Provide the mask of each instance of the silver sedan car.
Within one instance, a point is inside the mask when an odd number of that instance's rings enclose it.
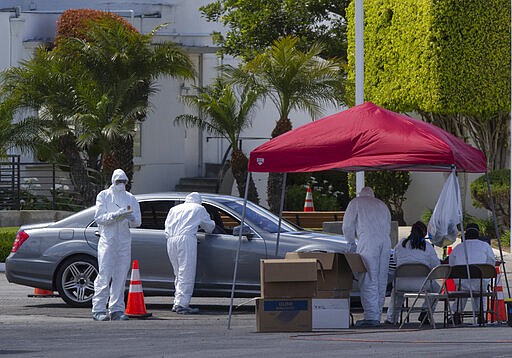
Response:
[[[22,226],[19,231],[11,253],[6,260],[6,276],[9,282],[58,292],[61,298],[71,306],[82,307],[91,305],[97,271],[97,244],[99,236],[97,225],[94,220],[95,207],[91,207],[57,222]],[[260,258],[283,258],[286,252],[304,251],[347,252],[350,248],[344,237],[304,230],[286,221],[282,221],[277,256],[276,245],[279,217],[248,201],[239,256],[235,295],[239,297],[258,297],[260,290]],[[200,231],[197,235],[198,248],[196,281],[194,295],[212,297],[230,297],[235,258],[238,245],[243,199],[230,196],[201,193],[204,206],[217,225],[211,235]],[[169,209],[185,200],[186,193],[158,193],[137,195],[142,215],[141,227],[131,229],[132,239],[132,260],[138,259],[144,294],[148,296],[172,296],[174,289],[174,277],[166,249],[166,239],[164,235],[164,223]]]

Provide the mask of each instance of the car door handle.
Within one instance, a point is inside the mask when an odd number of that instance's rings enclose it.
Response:
[[[94,234],[95,236],[100,237],[101,236],[99,232],[100,231],[95,231]]]

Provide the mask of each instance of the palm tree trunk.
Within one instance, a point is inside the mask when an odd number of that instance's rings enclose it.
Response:
[[[65,157],[70,169],[70,179],[74,187],[80,194],[82,201],[80,204],[86,207],[89,206],[94,205],[97,192],[98,189],[89,179],[86,163],[82,158],[79,150],[76,144],[76,141],[74,136],[70,134],[63,136],[59,139],[59,148]]]
[[[248,164],[248,158],[242,151],[238,150],[233,150],[231,156],[231,167],[233,175],[237,184],[237,187],[240,197],[244,197],[245,193],[245,184],[248,171],[247,172]],[[248,198],[251,201],[259,205],[259,199],[255,184],[251,176],[249,181]]]
[[[280,206],[280,201],[282,186],[283,175],[280,173],[269,173],[267,185],[267,202],[268,202],[270,211],[276,214],[279,214]],[[291,130],[292,128],[291,120],[287,118],[281,118],[276,122],[276,126],[272,132],[272,139]]]
[[[130,191],[133,178],[134,169],[133,162],[133,137],[131,136],[127,138],[119,138],[113,142],[113,151],[118,163],[120,168],[125,172],[129,180],[126,186],[126,190]]]

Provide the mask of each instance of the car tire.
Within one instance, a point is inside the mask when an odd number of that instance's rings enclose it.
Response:
[[[98,273],[98,267],[97,260],[93,257],[82,255],[69,257],[62,263],[58,270],[56,277],[56,287],[61,298],[69,305],[73,307],[91,307],[94,293],[94,281]]]

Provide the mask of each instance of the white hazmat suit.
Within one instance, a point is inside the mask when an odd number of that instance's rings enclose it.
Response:
[[[465,245],[467,249],[468,264],[489,264],[494,266],[496,262],[496,258],[490,245],[483,241],[473,238],[468,238],[455,247],[449,257],[449,263],[451,266],[460,265],[466,265],[466,258],[464,250]],[[480,279],[462,279],[460,282],[460,286],[456,288],[461,291],[469,291],[471,286],[472,291],[477,294],[480,290]],[[453,312],[463,311],[467,302],[467,298],[461,298],[459,302],[455,302],[452,308]],[[475,310],[479,312],[480,306],[480,300],[475,297]],[[484,280],[483,285],[484,289],[487,285],[488,280]]]
[[[179,309],[184,309],[185,313],[189,306],[193,291],[195,282],[197,253],[197,242],[196,233],[200,227],[210,234],[215,229],[215,223],[211,218],[205,208],[201,205],[202,201],[200,194],[193,192],[186,196],[185,202],[170,209],[165,222],[165,233],[167,240],[167,252],[173,268],[175,279],[174,309],[179,313]]]
[[[131,237],[129,227],[139,227],[141,223],[140,207],[135,197],[131,193],[126,192],[124,183],[115,183],[122,180],[126,183],[128,179],[124,171],[116,168],[112,176],[112,185],[107,189],[102,191],[97,195],[96,202],[95,220],[99,227],[100,238],[98,244],[98,262],[99,272],[94,283],[95,292],[92,301],[92,314],[106,312],[107,302],[111,313],[121,314],[125,312],[124,292],[127,275],[130,268],[131,254]]]
[[[364,311],[364,320],[361,324],[376,325],[380,324],[381,315],[384,304],[388,277],[389,261],[391,245],[390,236],[391,214],[385,203],[375,197],[372,188],[364,187],[356,198],[350,201],[345,212],[342,225],[344,236],[350,242],[354,242],[357,237],[357,251],[361,256],[366,268],[367,272],[360,274],[358,279],[361,301]]]
[[[394,253],[397,266],[408,264],[423,264],[432,269],[440,264],[440,261],[433,247],[430,243],[426,243],[425,250],[419,249],[413,249],[410,242],[405,243],[407,244],[403,248],[403,242],[407,239],[403,239],[395,246]],[[393,323],[397,323],[404,300],[403,294],[396,293],[394,287],[391,296],[390,305],[387,312],[387,321]],[[414,292],[418,292],[424,282],[424,278],[407,277],[405,278],[397,279],[396,285],[399,290]],[[434,292],[438,292],[440,288],[436,282],[432,282],[432,287],[428,288]],[[426,310],[426,304],[422,307]]]

